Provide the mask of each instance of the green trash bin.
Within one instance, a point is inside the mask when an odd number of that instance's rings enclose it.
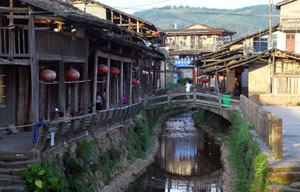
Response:
[[[229,105],[228,106],[230,105],[230,100],[226,100],[222,99],[221,103],[225,105]],[[229,95],[222,95],[222,98],[230,99],[232,97]]]

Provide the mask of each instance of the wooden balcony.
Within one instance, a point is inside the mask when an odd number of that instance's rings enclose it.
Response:
[[[57,32],[45,31],[36,31],[36,44],[37,54],[42,55],[50,55],[73,57],[86,59],[87,55],[88,45],[88,40],[85,39],[72,36],[63,35],[63,34]]]
[[[4,27],[0,27],[0,56],[7,57],[27,57],[28,55],[28,29],[22,28],[14,28]]]

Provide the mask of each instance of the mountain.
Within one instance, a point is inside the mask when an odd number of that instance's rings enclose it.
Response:
[[[148,21],[152,22],[156,27],[164,29],[169,29],[174,28],[176,22],[177,28],[183,28],[193,24],[198,23],[218,28],[222,28],[233,31],[238,32],[233,38],[238,38],[245,35],[267,28],[269,25],[269,17],[244,16],[236,15],[229,15],[232,14],[263,15],[269,15],[269,5],[258,5],[236,9],[215,9],[200,7],[196,8],[194,7],[173,6],[169,6],[136,12],[135,11],[134,15]],[[273,12],[274,15],[279,15],[281,12],[274,7]],[[273,25],[279,23],[279,17],[275,17],[277,18],[273,18]]]

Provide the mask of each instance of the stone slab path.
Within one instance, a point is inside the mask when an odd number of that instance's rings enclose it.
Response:
[[[275,167],[300,167],[300,107],[295,107],[273,106],[264,106],[263,108],[268,111],[282,119],[283,123],[283,159],[281,160],[272,160],[270,166]]]

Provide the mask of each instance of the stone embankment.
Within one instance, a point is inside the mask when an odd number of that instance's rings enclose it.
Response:
[[[145,172],[147,167],[149,166],[154,162],[156,154],[159,149],[159,135],[161,131],[162,123],[158,122],[153,129],[152,143],[151,147],[148,152],[146,157],[142,159],[141,158],[137,159],[122,173],[114,179],[111,183],[99,191],[102,192],[122,192],[128,189],[129,185],[135,181],[137,177],[141,175]],[[163,117],[164,118],[167,116]]]

